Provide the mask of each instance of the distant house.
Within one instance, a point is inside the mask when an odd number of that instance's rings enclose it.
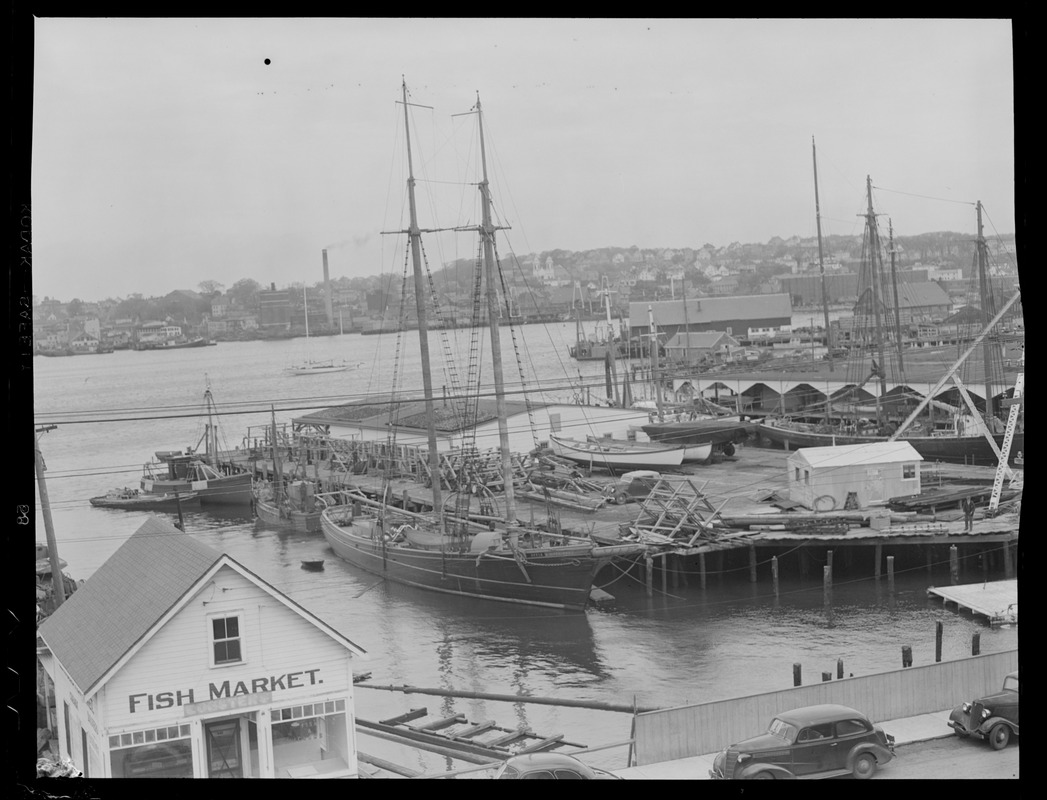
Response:
[[[920,465],[923,459],[910,443],[900,440],[892,442],[873,442],[866,444],[803,448],[797,450],[788,457],[790,499],[810,509],[819,511],[842,510],[846,508],[862,509],[885,504],[892,497],[920,494]]]
[[[664,346],[667,361],[672,363],[689,364],[717,362],[727,361],[732,350],[739,347],[739,341],[723,331],[706,331],[704,332],[683,332],[675,334]]]
[[[358,777],[352,660],[365,656],[365,651],[228,555],[218,551],[157,517],[149,517],[117,551],[38,628],[38,658],[46,677],[42,691],[52,700],[57,717],[51,721],[62,757],[68,759],[89,778],[189,778]]]

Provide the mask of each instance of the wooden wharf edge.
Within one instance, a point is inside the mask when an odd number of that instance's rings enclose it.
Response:
[[[974,614],[986,617],[991,626],[1006,624],[1017,624],[1018,588],[1016,579],[941,587],[930,587],[927,591],[928,595],[942,599],[943,605],[954,604],[958,610],[967,610]]]

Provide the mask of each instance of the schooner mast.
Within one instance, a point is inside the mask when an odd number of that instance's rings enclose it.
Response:
[[[833,372],[833,348],[828,307],[828,300],[823,255],[823,250],[817,172],[816,151],[814,139],[812,135],[812,155],[814,171],[814,180],[819,262],[821,281],[821,290],[829,368],[830,372]],[[814,333],[812,329],[812,338]]]
[[[432,487],[433,506],[441,539],[444,534],[442,479],[434,416],[433,391],[427,325],[425,292],[421,261],[421,230],[418,225],[411,147],[406,82],[402,84],[405,125],[405,136],[408,168],[409,224],[408,233],[410,240],[417,314],[425,409],[428,435],[429,465]]]
[[[881,285],[880,246],[875,213],[872,206],[871,177],[867,176],[867,205],[866,220],[869,274],[872,292],[872,303],[874,316],[875,342],[878,365],[874,363],[872,375],[879,378],[880,388],[876,396],[876,412],[878,427],[883,425],[881,400],[886,394],[886,374],[884,354],[883,327],[881,308]]]
[[[516,525],[516,509],[514,487],[514,478],[511,461],[500,339],[496,275],[496,264],[494,243],[496,231],[502,228],[493,224],[491,216],[491,201],[487,167],[481,103],[478,94],[474,110],[477,116],[479,128],[479,140],[482,172],[479,187],[482,205],[481,224],[478,229],[482,240],[484,256],[483,264],[492,357],[492,366],[495,389],[496,411],[498,419],[499,442],[505,501],[505,518],[508,525]]]

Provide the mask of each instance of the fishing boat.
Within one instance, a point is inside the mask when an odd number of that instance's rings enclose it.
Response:
[[[731,456],[736,453],[736,445],[747,440],[757,428],[757,422],[743,421],[736,415],[724,419],[712,417],[654,422],[640,427],[652,442],[686,447],[688,451],[707,444],[711,446],[711,452]],[[690,460],[693,456],[685,455],[685,460]]]
[[[254,489],[255,497],[254,507],[257,517],[267,524],[306,533],[317,533],[321,530],[320,517],[324,501],[317,496],[314,482],[304,479],[287,480],[284,476],[274,410],[274,417],[270,427],[270,434],[273,465],[273,482],[257,482]]]
[[[410,218],[406,233],[410,239],[424,396],[431,497],[430,512],[414,512],[352,494],[321,512],[321,531],[335,555],[355,566],[399,584],[455,595],[503,602],[575,610],[586,607],[596,570],[608,560],[595,554],[593,540],[524,526],[517,519],[501,357],[497,262],[483,131],[483,117],[479,96],[471,112],[477,119],[479,134],[481,224],[476,229],[482,242],[477,263],[475,311],[479,317],[481,289],[486,296],[486,326],[488,330],[499,430],[499,454],[504,510],[485,527],[471,521],[460,502],[469,502],[469,492],[444,493],[443,464],[438,447],[428,336],[428,305],[415,196],[406,82],[402,86],[406,151],[407,183]],[[395,436],[396,424],[390,425],[390,436]]]
[[[90,498],[90,504],[96,507],[129,510],[176,510],[181,507],[199,506],[200,500],[199,496],[196,492],[176,493],[151,493],[128,487],[112,489],[104,495]]]
[[[184,451],[156,451],[154,460],[144,464],[139,488],[144,495],[166,495],[196,493],[201,504],[232,505],[249,505],[253,502],[252,473],[248,470],[227,465],[220,469],[218,463],[218,434],[215,419],[217,414],[209,387],[205,392],[205,403],[208,420],[203,434],[196,448],[188,448]],[[204,453],[198,453],[199,444],[206,440]]]
[[[303,376],[344,372],[359,365],[350,363],[343,359],[314,360],[308,359],[302,362],[290,366],[285,370],[286,374],[293,376]],[[307,290],[303,287],[306,347],[309,348],[309,316]]]
[[[938,380],[920,400],[908,387],[896,289],[892,303],[884,283],[880,238],[872,203],[871,179],[867,178],[867,209],[854,332],[849,346],[844,389],[832,395],[821,409],[809,408],[794,414],[772,415],[761,421],[756,432],[761,439],[788,449],[902,440],[909,442],[925,460],[991,465],[999,462],[1005,442],[1005,424],[994,412],[994,405],[1007,406],[1008,384],[1017,380],[1017,374],[1008,381],[999,352],[998,325],[1021,295],[1016,291],[997,312],[988,286],[988,253],[982,225],[982,205],[977,202],[976,274],[980,277],[978,305],[982,331],[968,338],[971,345],[950,365],[943,363],[933,371]],[[983,407],[977,408],[960,373],[977,350],[982,350],[979,380],[984,382]],[[1020,416],[1006,457],[1012,461],[1016,453],[1024,451],[1024,427]],[[944,402],[943,390],[948,382],[954,382],[955,402]],[[893,419],[888,413],[889,406],[894,408]]]
[[[612,292],[607,284],[607,278],[603,277],[600,293],[603,297],[606,321],[602,328],[598,326],[594,334],[587,336],[583,331],[580,308],[575,310],[576,332],[576,344],[568,348],[570,357],[579,361],[615,361],[628,355],[628,348],[613,327],[610,303],[610,296]]]
[[[608,438],[589,437],[585,440],[549,435],[549,446],[554,455],[588,467],[615,471],[643,469],[664,469],[682,466],[683,460],[706,461],[712,454],[712,443],[699,444],[687,447],[654,442],[641,442]]]

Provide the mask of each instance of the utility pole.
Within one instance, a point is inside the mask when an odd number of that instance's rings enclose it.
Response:
[[[48,496],[44,474],[45,470],[44,460],[39,445],[39,434],[55,428],[57,426],[48,426],[36,431],[35,444],[35,465],[47,541],[56,609],[65,601],[65,593],[57,547],[51,515]]]

